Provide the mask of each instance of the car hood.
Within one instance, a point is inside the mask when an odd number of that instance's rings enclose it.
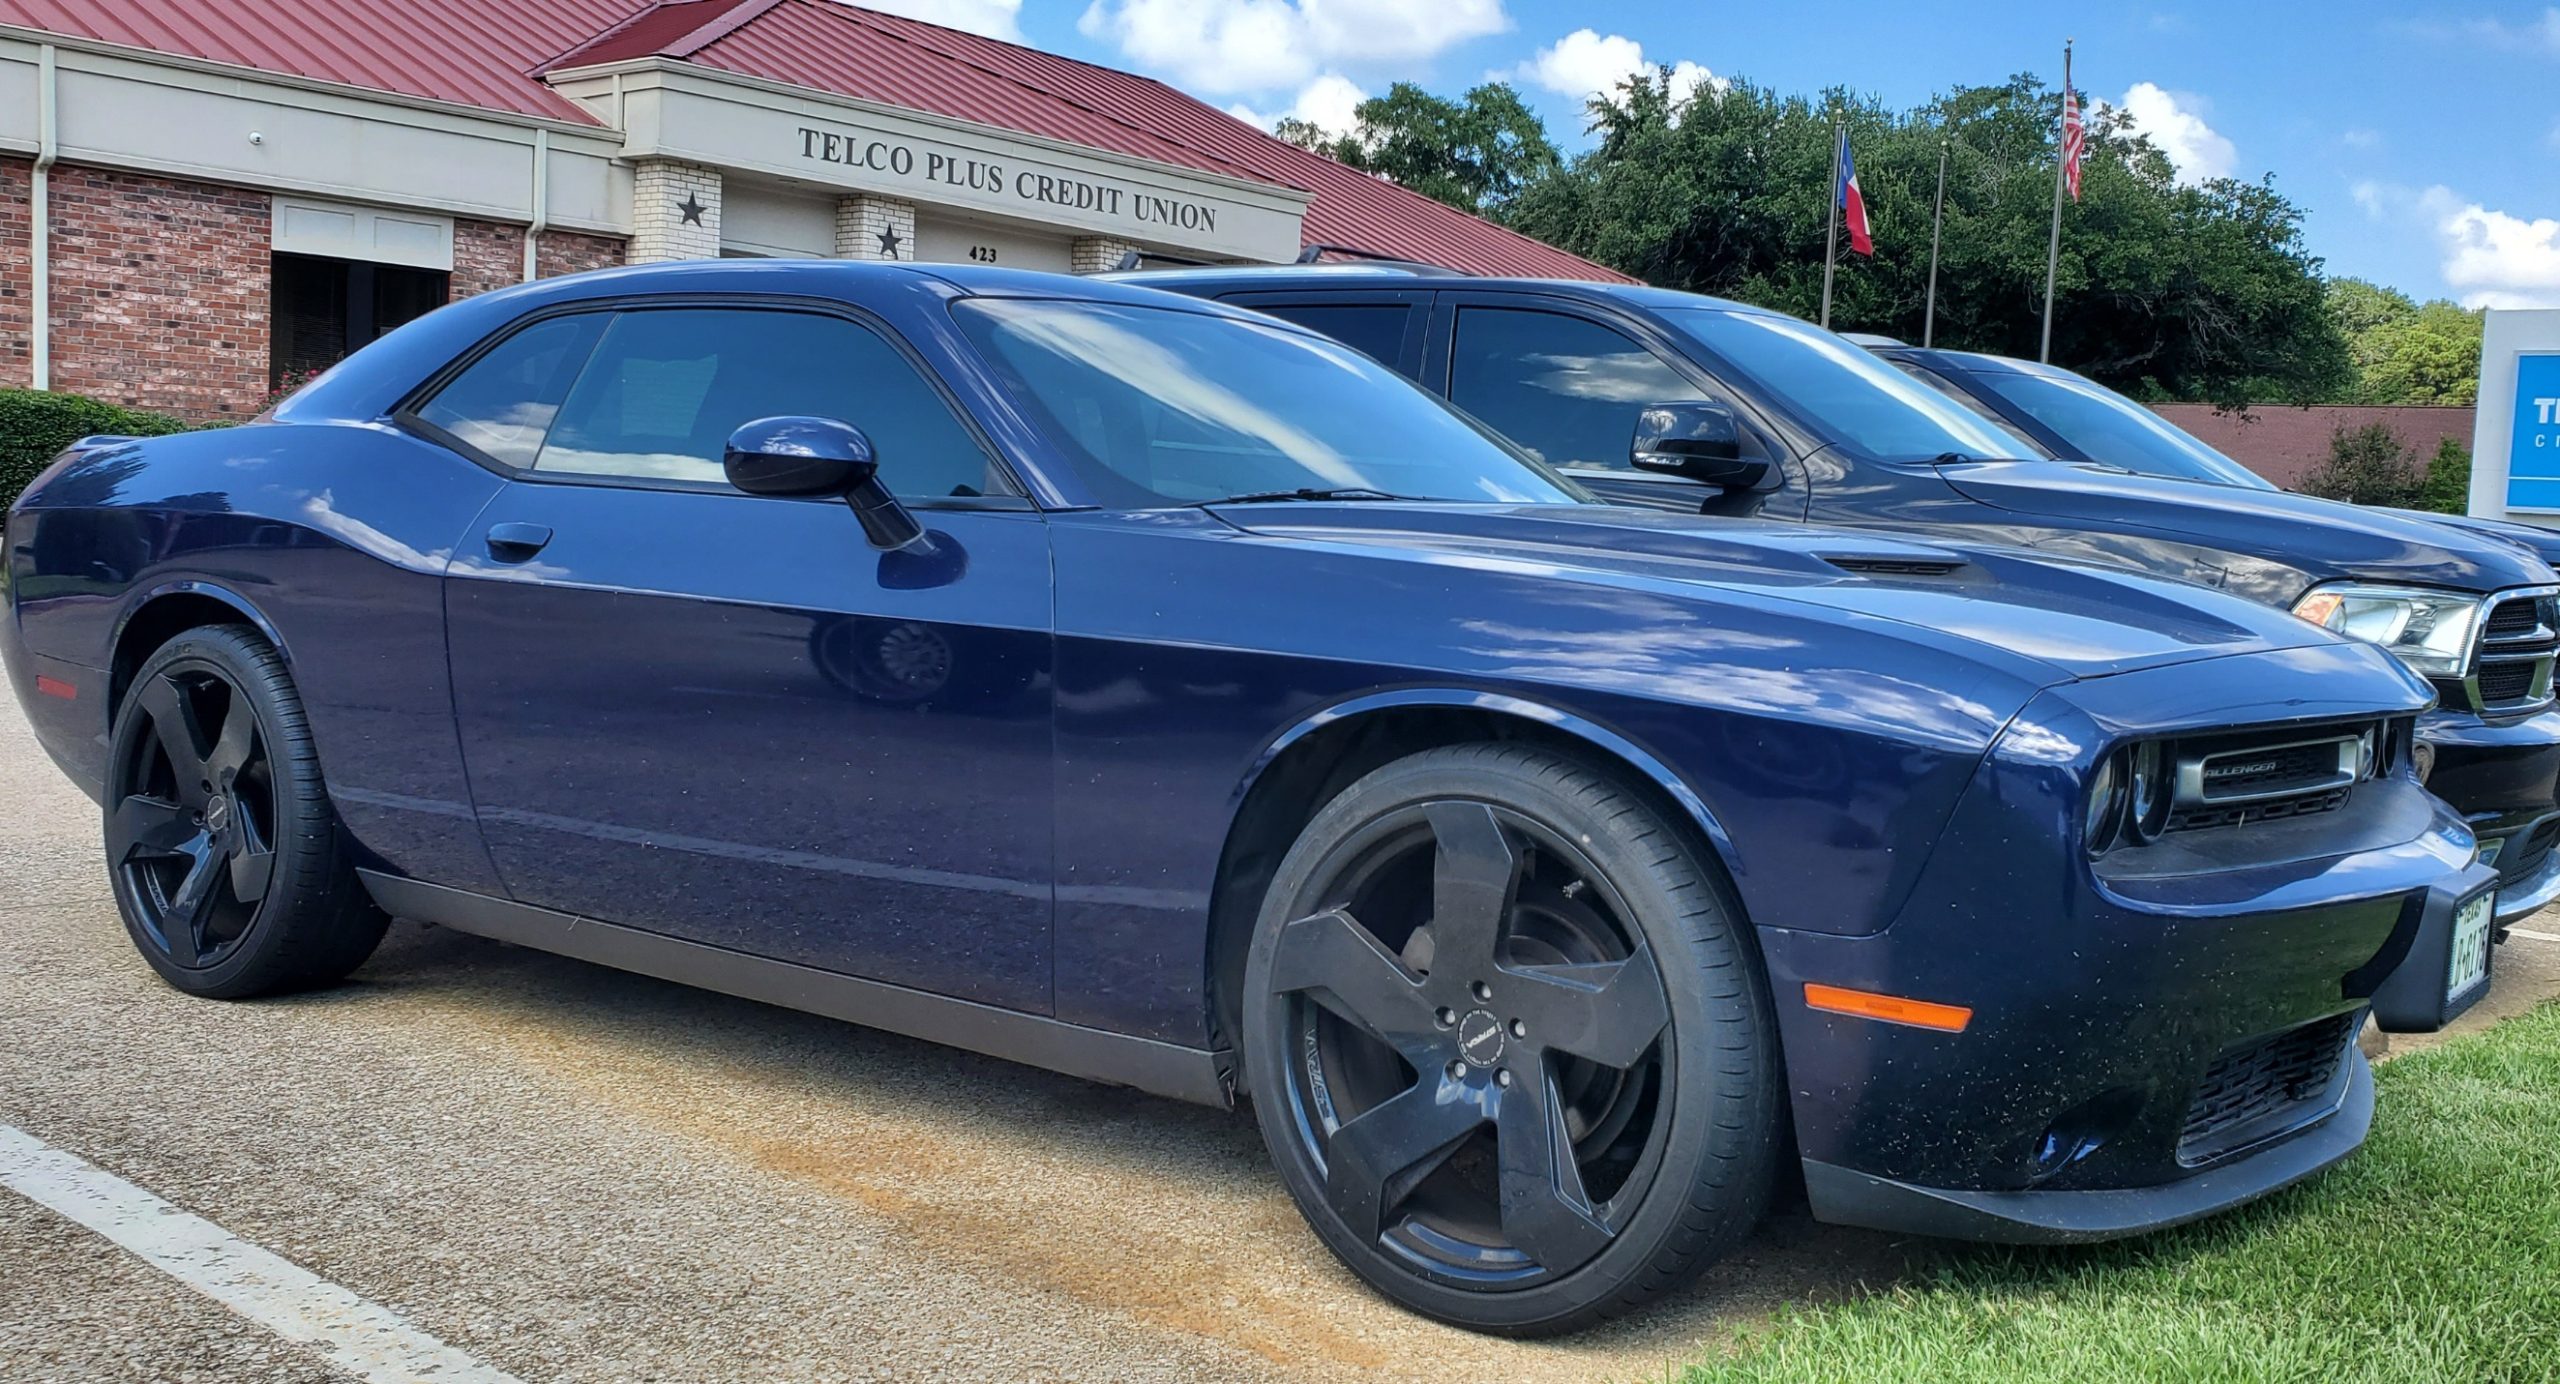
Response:
[[[2560,531],[2523,523],[2473,516],[2369,506],[2365,512],[2385,514],[2448,526],[2465,532],[2502,540],[2525,547],[2547,563],[2560,564]]]
[[[2039,683],[2094,677],[2212,657],[2334,643],[2336,637],[2281,612],[2222,593],[2103,566],[2041,557],[1992,545],[1910,542],[1862,530],[1717,518],[1599,505],[1415,505],[1376,503],[1221,506],[1218,517],[1255,536],[1387,550],[1415,560],[1533,570],[1551,582],[1636,587],[1678,594],[1786,602],[1823,611],[1841,623],[1890,623],[1904,639],[1951,648]]]
[[[2547,564],[2510,542],[2425,519],[2285,492],[2205,485],[2061,462],[1997,462],[1942,465],[1941,476],[1972,500],[2016,513],[2073,520],[2078,528],[2149,531],[2191,545],[2280,564],[2306,573],[2312,582],[2351,578],[2481,592],[2554,581]]]

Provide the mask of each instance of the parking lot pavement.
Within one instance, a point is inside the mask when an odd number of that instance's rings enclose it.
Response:
[[[1782,1301],[1822,1300],[1892,1279],[1904,1250],[1886,1237],[1815,1227],[1793,1210],[1669,1309],[1560,1343],[1510,1344],[1439,1328],[1380,1304],[1324,1254],[1277,1186],[1248,1115],[1193,1108],[405,923],[351,985],[324,994],[240,1006],[190,1000],[159,984],[125,942],[96,860],[96,812],[41,758],[13,707],[0,715],[0,867],[0,1122],[212,1223],[401,1321],[420,1337],[518,1379],[919,1379],[1573,1378],[1655,1376]],[[339,1377],[318,1349],[289,1342],[62,1215],[0,1188],[0,1379],[305,1380]],[[2501,1010],[2560,989],[2560,944],[2523,941],[2501,958]]]

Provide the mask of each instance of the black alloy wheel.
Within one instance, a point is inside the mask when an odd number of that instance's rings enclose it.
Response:
[[[1536,751],[1488,744],[1420,754],[1361,780],[1318,815],[1280,870],[1248,970],[1248,1075],[1268,1143],[1310,1220],[1353,1269],[1400,1302],[1462,1325],[1523,1334],[1558,1332],[1622,1309],[1707,1264],[1755,1223],[1772,1179],[1778,1110],[1771,1035],[1755,963],[1720,893],[1671,827],[1601,774]]]
[[[144,958],[174,987],[209,997],[238,998],[335,981],[369,956],[388,922],[363,891],[325,791],[299,697],[276,652],[252,628],[216,626],[186,631],[155,652],[134,675],[116,711],[103,824],[111,883],[128,931]]]
[[[120,767],[106,824],[106,845],[123,896],[133,898],[137,923],[175,966],[194,971],[219,966],[244,942],[273,878],[277,801],[273,767],[252,706],[237,686],[211,667],[200,664],[164,669],[131,689],[132,713],[148,726]]]

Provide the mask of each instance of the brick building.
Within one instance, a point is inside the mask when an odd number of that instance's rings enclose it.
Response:
[[[793,256],[993,262],[1069,273],[1109,268],[1131,250],[1192,262],[1285,261],[1326,245],[1410,256],[1484,272],[1615,279],[1610,271],[1279,141],[1159,82],[830,0],[0,0],[0,387],[60,388],[202,421],[256,412],[275,386],[447,301],[534,277],[622,263],[714,256]]]
[[[2335,434],[2379,424],[2385,427],[2422,463],[2433,458],[2442,442],[2450,437],[2468,449],[2472,443],[2476,410],[2467,407],[2369,406],[2257,406],[2242,412],[2222,412],[2207,404],[2169,404],[2153,406],[2163,417],[2279,486],[2296,487],[2330,456]]]

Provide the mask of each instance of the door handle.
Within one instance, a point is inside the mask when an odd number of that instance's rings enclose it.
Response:
[[[519,562],[532,558],[546,546],[553,536],[553,530],[549,526],[519,521],[509,521],[492,524],[485,534],[485,543],[492,557],[502,561]]]

